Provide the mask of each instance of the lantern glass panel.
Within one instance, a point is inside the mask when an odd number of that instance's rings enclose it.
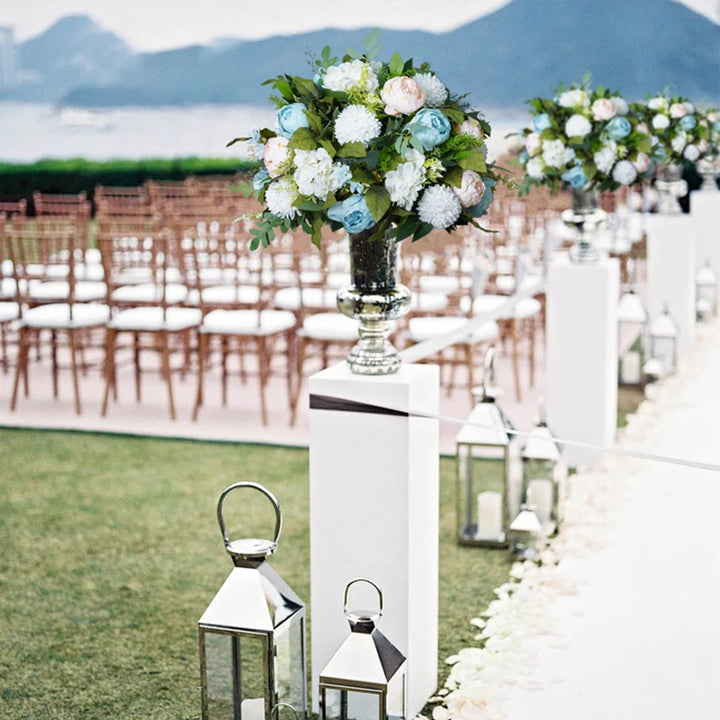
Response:
[[[645,356],[642,339],[642,335],[639,334],[626,348],[620,356],[619,365],[619,376],[620,384],[627,385],[640,385],[642,382],[642,368],[644,364]]]
[[[306,687],[306,681],[304,669],[304,617],[296,614],[292,619],[282,624],[275,632],[276,653],[275,658],[275,675],[277,691],[276,702],[289,704],[296,708],[305,707]]]
[[[267,656],[267,638],[260,635],[234,634],[205,631],[202,635],[205,657],[205,703],[208,720],[264,720],[266,703],[262,669]]]
[[[548,536],[554,533],[558,524],[558,488],[555,477],[556,471],[556,461],[541,459],[527,459],[525,463],[525,487],[524,498],[526,503],[534,509]]]
[[[405,686],[406,679],[405,672],[399,672],[389,680],[387,694],[387,715],[389,720],[404,720],[406,716],[405,703],[405,699],[406,695]]]
[[[672,337],[665,337],[659,336],[653,338],[653,350],[652,355],[661,362],[664,370],[666,374],[670,374],[674,372],[675,366],[676,338]]]
[[[382,720],[381,713],[382,695],[375,692],[364,692],[355,690],[351,691],[324,687],[322,691],[325,711],[325,720]]]

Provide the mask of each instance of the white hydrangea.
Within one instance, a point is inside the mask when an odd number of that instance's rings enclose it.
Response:
[[[336,119],[334,129],[335,137],[340,144],[355,142],[367,143],[380,135],[382,128],[381,123],[369,109],[363,105],[348,105],[341,111]]]
[[[617,115],[623,116],[627,115],[629,111],[629,105],[627,101],[623,97],[617,96],[613,96],[611,99],[615,106],[617,111]]]
[[[671,146],[674,152],[678,154],[682,153],[684,149],[687,144],[687,134],[683,131],[679,131],[671,140]]]
[[[615,166],[612,173],[612,177],[614,181],[626,186],[631,184],[637,179],[637,171],[633,163],[627,160],[620,160]]]
[[[359,90],[370,93],[378,89],[379,84],[376,73],[371,65],[358,59],[328,67],[323,78],[323,87],[329,90],[339,92],[348,92],[352,90]]]
[[[294,180],[301,195],[312,196],[324,201],[328,194],[337,190],[348,181],[351,175],[349,168],[341,163],[334,163],[331,157],[323,147],[312,151],[300,150],[295,150],[294,163],[296,169],[294,173]]]
[[[573,114],[567,121],[565,127],[565,132],[568,137],[584,137],[590,133],[592,129],[592,126],[590,122],[585,116],[578,114]]]
[[[652,124],[653,128],[657,130],[661,130],[665,129],[669,126],[670,122],[669,118],[666,114],[659,113],[652,117]]]
[[[420,87],[425,96],[425,107],[440,107],[445,104],[448,96],[448,91],[446,87],[437,76],[431,73],[418,73],[412,77]]]
[[[658,110],[663,111],[668,109],[668,102],[666,98],[661,96],[657,96],[657,97],[650,99],[647,104],[647,107],[652,110]]]
[[[700,148],[696,145],[691,144],[686,146],[683,153],[684,158],[691,162],[695,162],[699,159],[701,152]]]
[[[545,177],[544,168],[544,164],[541,158],[537,157],[533,157],[526,163],[526,172],[532,179],[539,180],[543,179]]]
[[[444,229],[454,224],[460,216],[462,210],[460,202],[450,186],[444,185],[432,185],[426,188],[418,204],[418,214],[422,222],[426,222],[438,229]]]
[[[551,141],[545,141],[543,145],[543,151],[542,155],[544,161],[547,166],[559,168],[565,164],[566,160],[566,149],[564,143],[560,140],[553,140]]]
[[[596,167],[598,171],[604,174],[609,174],[615,162],[617,154],[617,145],[613,142],[609,142],[598,152],[594,153],[593,158]]]
[[[580,107],[589,107],[589,99],[586,91],[582,89],[574,89],[572,90],[566,91],[560,94],[558,98],[558,104],[563,107],[571,108]]]
[[[293,202],[298,198],[298,189],[294,182],[287,175],[277,180],[273,181],[267,188],[265,194],[265,200],[268,210],[274,215],[280,218],[292,218],[300,213],[299,209],[293,206]]]
[[[416,150],[412,149],[405,154],[406,162],[399,164],[396,169],[388,172],[385,181],[385,186],[390,196],[391,201],[406,210],[410,211],[421,190],[426,177],[424,165],[425,157]]]

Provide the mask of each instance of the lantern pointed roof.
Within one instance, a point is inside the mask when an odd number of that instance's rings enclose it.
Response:
[[[404,657],[379,630],[375,629],[371,633],[361,632],[351,632],[322,671],[320,675],[320,682],[339,682],[361,686],[379,690],[383,689],[405,661]]]
[[[488,398],[477,403],[473,409],[456,437],[456,443],[497,446],[507,446],[514,435],[514,427],[494,401]]]

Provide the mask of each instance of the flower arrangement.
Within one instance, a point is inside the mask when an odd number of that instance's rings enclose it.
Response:
[[[683,164],[687,162],[694,163],[711,152],[711,133],[709,119],[688,100],[677,95],[671,96],[666,93],[652,96],[644,103],[633,103],[632,112],[638,119],[638,129],[649,134],[652,147],[652,158],[659,165]]]
[[[493,187],[502,179],[492,163],[487,162],[484,138],[492,132],[489,123],[460,97],[452,95],[426,62],[416,67],[395,53],[387,64],[376,60],[379,32],[375,31],[365,40],[365,53],[350,53],[339,61],[326,46],[319,59],[313,60],[313,79],[284,74],[266,82],[275,88],[276,129],[256,129],[249,138],[235,138],[249,141],[250,152],[262,163],[246,192],[253,192],[265,208],[255,219],[251,247],[266,246],[274,239],[276,230],[303,229],[319,248],[322,227],[328,223],[334,231],[344,228],[349,234],[370,231],[370,240],[391,232],[398,241],[410,237],[415,241],[435,229],[453,230],[457,226],[469,224],[479,228],[478,218],[485,214],[493,198]]]
[[[617,93],[601,87],[591,90],[586,81],[566,89],[561,85],[552,99],[539,97],[530,100],[532,126],[523,130],[520,137],[523,147],[519,160],[527,173],[520,186],[521,195],[527,193],[532,186],[548,185],[554,193],[560,188],[612,190],[633,184],[652,168],[650,137],[634,123],[628,102]]]

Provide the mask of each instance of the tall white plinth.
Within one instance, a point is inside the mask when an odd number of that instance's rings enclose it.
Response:
[[[549,426],[559,438],[600,447],[613,444],[617,422],[618,344],[617,309],[619,294],[619,262],[615,259],[604,258],[593,264],[579,264],[559,259],[550,267],[547,293],[546,408]],[[593,449],[567,444],[564,451],[571,466],[595,465],[603,461],[603,454]]]
[[[438,420],[411,416],[415,412],[437,415],[439,408],[439,374],[437,366],[404,364],[395,375],[373,377],[353,375],[344,362],[310,377],[310,523],[312,671],[313,707],[318,708],[318,675],[350,630],[342,612],[343,594],[348,581],[358,577],[369,578],[381,588],[386,606],[378,628],[408,659],[408,717],[414,717],[437,689],[438,623],[439,439]],[[398,408],[404,412],[386,414],[381,407]]]
[[[720,279],[720,191],[714,186],[707,189],[704,187],[690,195],[690,217],[694,226],[697,244],[696,263],[696,269],[701,269],[708,261],[716,274]]]
[[[647,306],[651,322],[661,315],[666,307],[678,328],[678,349],[680,353],[688,350],[694,340],[696,321],[696,232],[689,215],[683,213],[676,215],[657,215],[648,217],[647,267]]]

